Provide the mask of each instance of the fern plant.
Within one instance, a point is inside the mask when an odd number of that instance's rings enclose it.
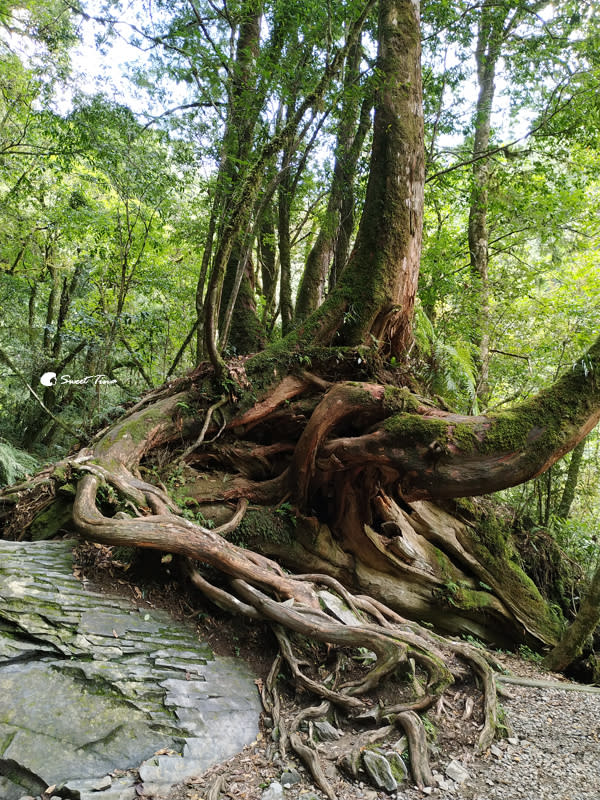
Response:
[[[0,440],[0,486],[5,485],[11,485],[28,474],[34,472],[38,466],[37,460],[32,456],[26,452],[15,447],[5,440]]]
[[[451,406],[466,413],[477,413],[477,378],[476,351],[472,343],[464,340],[457,340],[451,344],[443,340],[437,333],[433,324],[418,303],[415,309],[414,335],[420,358],[420,363],[417,367],[420,379],[425,383],[427,388],[432,395],[439,395],[448,401]]]

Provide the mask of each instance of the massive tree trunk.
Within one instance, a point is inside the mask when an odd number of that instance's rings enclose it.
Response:
[[[379,0],[379,38],[373,140],[366,196],[356,241],[348,263],[335,289],[321,308],[301,329],[301,339],[325,344],[350,345],[378,342],[382,350],[398,358],[403,358],[412,339],[411,323],[419,272],[423,222],[424,142],[420,53],[419,3]]]

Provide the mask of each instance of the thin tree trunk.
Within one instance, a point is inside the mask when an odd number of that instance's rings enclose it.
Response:
[[[258,247],[261,270],[262,288],[265,303],[262,320],[263,324],[267,330],[274,309],[277,284],[277,256],[275,244],[275,230],[273,218],[273,205],[270,201],[264,210],[261,220]]]
[[[292,328],[293,314],[291,268],[291,239],[290,232],[291,200],[291,178],[289,170],[291,155],[286,149],[282,166],[284,173],[278,189],[278,239],[280,266],[280,309],[283,335],[287,335]]]
[[[371,110],[373,106],[373,97],[369,90],[369,95],[364,98],[360,113],[358,127],[351,148],[347,153],[343,153],[343,158],[341,162],[342,182],[342,192],[340,210],[340,222],[337,234],[333,260],[330,275],[330,289],[334,287],[346,266],[355,224],[355,179],[358,162],[366,136],[371,126]]]
[[[489,148],[492,109],[495,91],[495,74],[499,51],[494,16],[489,11],[491,3],[487,1],[482,8],[479,24],[476,52],[477,74],[479,90],[475,113],[475,131],[473,149],[473,183],[468,224],[468,236],[471,270],[478,283],[479,306],[478,321],[478,340],[480,367],[477,395],[484,404],[489,394],[490,301],[489,271],[489,231],[487,218],[489,202],[488,190],[489,176],[489,165],[487,159],[482,157]]]
[[[70,281],[65,277],[63,283],[60,300],[56,328],[52,350],[52,357],[57,358],[60,354],[62,346],[62,333],[69,311],[73,296],[77,290],[83,270],[83,264],[80,260],[76,265]]]
[[[38,283],[36,282],[30,284],[30,289],[28,307],[28,340],[31,348],[35,347],[35,317]]]
[[[563,671],[578,657],[582,654],[583,649],[588,639],[594,632],[600,621],[600,563],[593,576],[588,590],[581,603],[577,616],[556,647],[544,658],[544,666],[553,671]]]
[[[350,28],[345,44],[337,52],[325,68],[314,90],[309,93],[298,107],[292,118],[262,147],[251,167],[235,188],[228,208],[227,219],[214,258],[205,303],[205,342],[208,355],[218,378],[222,377],[227,371],[226,365],[218,349],[217,342],[217,322],[221,299],[221,292],[227,264],[235,239],[247,224],[265,173],[265,168],[297,129],[306,112],[320,102],[335,75],[337,75],[348,49],[356,39],[375,0],[366,0],[365,6]]]
[[[566,480],[557,512],[559,518],[564,520],[568,519],[572,504],[575,497],[578,480],[585,447],[586,440],[583,440],[573,449],[570,461]]]
[[[51,350],[51,331],[56,315],[56,309],[60,287],[58,273],[55,267],[47,262],[47,266],[51,279],[51,286],[47,306],[45,323],[42,346],[45,354],[49,357]],[[46,249],[46,257],[47,261],[51,257],[49,248]]]
[[[489,379],[491,317],[490,313],[489,244],[490,233],[488,223],[490,169],[488,159],[483,156],[489,151],[492,112],[495,93],[496,68],[501,55],[502,46],[522,16],[523,9],[491,0],[485,0],[480,13],[476,51],[477,78],[479,90],[474,119],[473,176],[468,226],[468,239],[471,271],[478,284],[479,305],[477,345],[479,349],[480,371],[476,395],[484,406],[487,402],[490,390]]]
[[[347,259],[348,249],[354,223],[354,181],[358,159],[364,138],[370,124],[371,97],[366,98],[361,108],[357,100],[360,58],[362,53],[361,43],[357,42],[350,52],[344,81],[345,90],[335,152],[336,154],[333,174],[325,216],[315,242],[308,256],[298,291],[295,312],[295,323],[303,321],[322,303],[325,288],[328,278],[330,287],[335,286],[337,274],[341,273]]]

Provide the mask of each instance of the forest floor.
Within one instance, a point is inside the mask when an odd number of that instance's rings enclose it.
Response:
[[[444,705],[428,712],[429,749],[435,784],[420,791],[408,779],[394,795],[375,790],[366,780],[331,780],[338,800],[418,800],[428,796],[444,800],[600,800],[600,694],[558,688],[556,682],[570,686],[563,676],[545,672],[536,660],[509,653],[494,651],[493,655],[509,675],[552,683],[545,687],[505,685],[508,697],[501,697],[501,705],[510,729],[508,738],[499,740],[483,754],[477,754],[476,745],[482,720],[481,695],[473,681],[458,684],[444,696]],[[79,565],[84,575],[101,588],[129,596],[135,604],[164,608],[176,618],[194,622],[200,638],[208,643],[216,654],[243,658],[261,681],[266,678],[277,651],[276,642],[268,627],[222,613],[196,594],[185,590],[155,554],[143,552],[143,565],[136,561],[133,567],[115,557],[114,549],[84,543],[79,549]],[[268,717],[263,715],[259,737],[235,757],[172,789],[167,797],[153,800],[206,800],[218,797],[234,800],[270,800],[269,786],[275,782],[285,786],[280,796],[286,800],[321,800],[325,797],[313,783],[306,769],[292,753],[281,755]],[[283,719],[292,719],[311,699],[284,685],[281,692]],[[354,738],[352,731],[339,740],[321,744],[324,766],[351,749]],[[451,779],[453,761],[464,770],[461,781]],[[278,787],[272,786],[272,797],[276,799]],[[220,782],[221,794],[214,793]]]

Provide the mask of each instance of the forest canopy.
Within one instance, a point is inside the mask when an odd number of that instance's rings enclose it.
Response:
[[[272,624],[284,658],[296,682],[353,718],[366,710],[366,696],[407,661],[422,674],[424,693],[380,713],[408,731],[416,783],[427,785],[429,769],[414,740],[419,712],[434,704],[459,673],[455,661],[463,659],[483,680],[487,714],[479,746],[488,747],[498,728],[492,668],[461,636],[537,650],[562,669],[584,653],[598,621],[597,481],[600,352],[598,15],[595,2],[416,3],[409,0],[350,0],[344,4],[258,0],[112,3],[32,2],[0,4],[0,305],[0,441],[1,517],[6,538],[46,538],[67,529],[93,541],[158,549],[181,557],[189,581],[219,606]],[[367,649],[376,661],[352,681],[329,686],[300,670],[299,636],[344,651]],[[91,35],[108,66],[96,90],[81,72]],[[331,596],[350,610],[353,622],[332,607]],[[125,52],[118,88],[110,83]]]

